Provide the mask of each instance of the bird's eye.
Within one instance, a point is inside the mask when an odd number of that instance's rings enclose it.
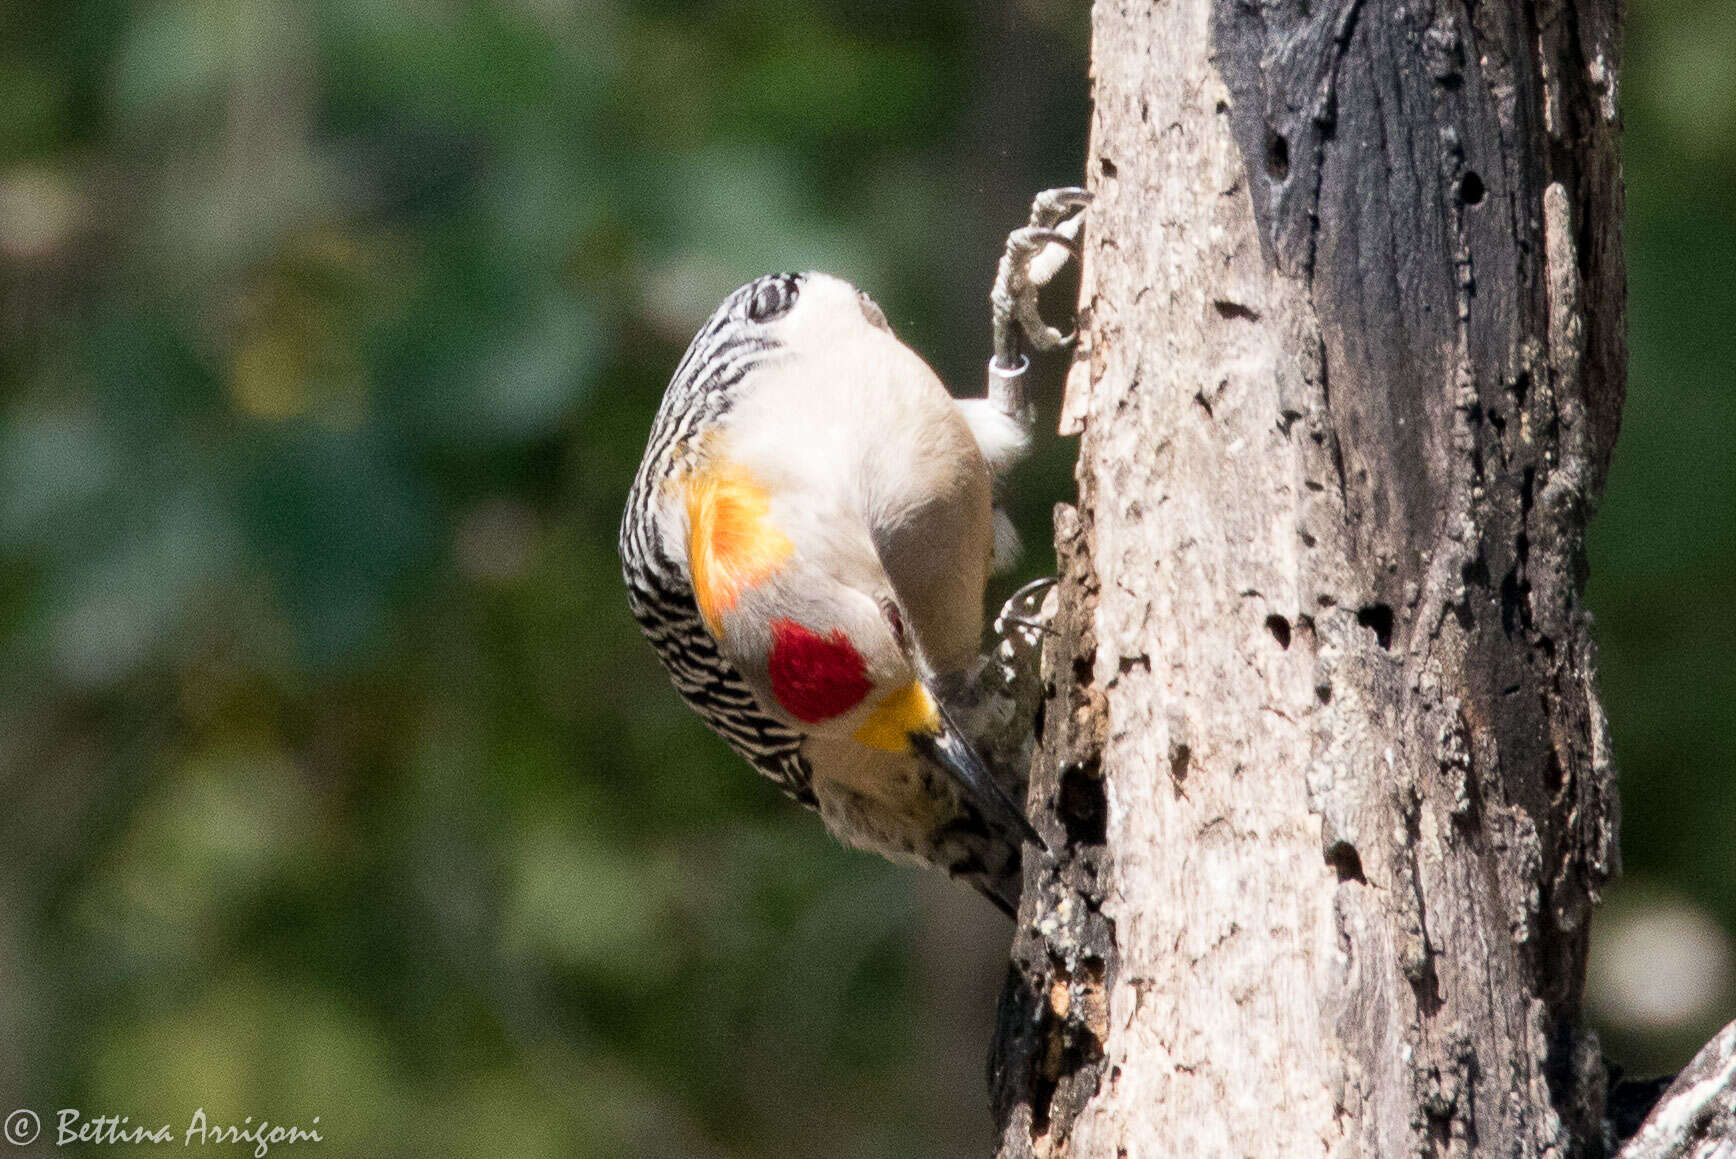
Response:
[[[866,319],[873,326],[884,331],[890,332],[890,327],[888,321],[881,308],[864,292],[859,291],[858,295],[861,308]]]
[[[798,298],[798,280],[793,274],[764,278],[754,291],[748,304],[747,314],[750,320],[763,323],[780,317],[792,308]]]
[[[904,622],[901,612],[897,605],[889,599],[881,599],[881,611],[898,645],[903,649],[908,646]]]

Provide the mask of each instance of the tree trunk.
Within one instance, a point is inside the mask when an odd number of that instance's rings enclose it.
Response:
[[[1602,1057],[1579,1021],[1588,913],[1616,861],[1616,802],[1582,591],[1584,530],[1619,424],[1624,368],[1616,1],[1138,0],[1094,7],[1095,101],[1079,351],[1062,420],[1082,432],[1079,506],[1057,514],[1063,584],[1031,804],[1057,856],[1032,860],[993,1062],[1002,1156],[1601,1155]]]

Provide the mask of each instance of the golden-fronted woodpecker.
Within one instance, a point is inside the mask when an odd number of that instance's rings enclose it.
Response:
[[[770,275],[732,292],[695,337],[665,393],[626,507],[619,543],[631,609],[684,699],[748,762],[822,817],[838,839],[898,860],[935,865],[971,883],[1009,914],[1017,903],[1021,842],[1040,840],[1004,784],[988,769],[960,722],[960,702],[979,669],[985,581],[997,558],[1011,551],[1010,527],[993,505],[995,479],[1018,459],[1030,441],[1019,336],[1041,350],[1065,340],[1035,312],[1036,288],[1057,270],[1076,234],[1086,195],[1070,188],[1039,195],[1030,225],[1011,234],[994,290],[995,348],[988,398],[954,399],[923,360],[894,336],[879,306],[847,282],[822,273]]]

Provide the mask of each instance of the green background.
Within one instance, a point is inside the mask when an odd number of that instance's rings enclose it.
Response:
[[[182,1130],[192,1113],[320,1125],[323,1156],[955,1156],[988,1149],[983,1058],[1009,927],[967,891],[839,848],[683,710],[625,611],[613,544],[619,510],[658,396],[689,335],[728,289],[767,270],[825,268],[858,282],[955,389],[976,391],[987,349],[986,297],[1000,240],[1039,188],[1078,180],[1088,116],[1084,3],[888,0],[873,3],[304,0],[22,0],[0,7],[0,825],[0,1110],[74,1108]],[[1626,426],[1594,534],[1592,592],[1623,789],[1628,876],[1605,927],[1663,905],[1736,928],[1736,458],[1725,445],[1736,431],[1736,8],[1721,0],[1633,3],[1626,76],[1632,371]],[[1728,979],[1695,1018],[1649,1033],[1605,1001],[1606,1034],[1643,1067],[1668,1065],[1736,1009]],[[1016,500],[1040,573],[1049,504],[1070,494],[1070,445],[1050,437]]]

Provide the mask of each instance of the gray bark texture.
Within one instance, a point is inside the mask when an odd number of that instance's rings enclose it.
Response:
[[[1729,1159],[1736,1154],[1736,1023],[1732,1023],[1711,1040],[1670,1084],[1643,1125],[1620,1152],[1620,1159]]]
[[[1604,1064],[1579,1019],[1589,913],[1617,858],[1617,804],[1582,592],[1584,530],[1618,430],[1624,374],[1617,0],[1138,0],[1097,2],[1093,15],[1095,96],[1078,357],[1068,383],[1062,429],[1080,432],[1079,501],[1056,516],[1062,579],[1030,805],[1056,856],[1031,858],[991,1068],[1003,1157],[1603,1155]]]

